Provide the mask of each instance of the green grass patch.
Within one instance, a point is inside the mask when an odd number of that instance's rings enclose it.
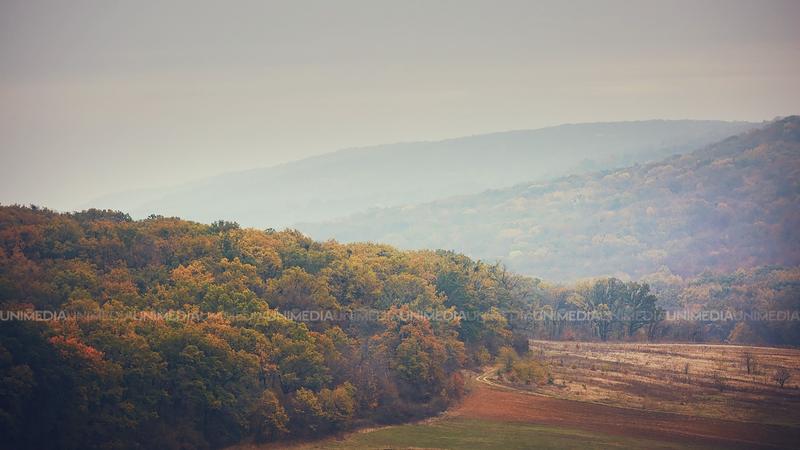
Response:
[[[415,424],[396,426],[365,433],[356,433],[341,441],[329,441],[314,448],[331,449],[399,449],[414,448],[459,450],[464,449],[510,450],[519,449],[649,449],[701,448],[703,447],[688,447],[684,444],[596,433],[566,428],[519,423],[454,418],[441,420],[425,424]]]

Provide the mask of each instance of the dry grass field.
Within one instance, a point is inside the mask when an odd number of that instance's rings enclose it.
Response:
[[[800,426],[800,350],[790,349],[720,345],[676,344],[600,343],[533,341],[531,345],[533,358],[546,362],[552,376],[552,383],[535,387],[535,391],[552,397],[631,408],[758,423]],[[774,378],[776,371],[783,370],[790,376],[782,389]],[[748,374],[747,359],[751,360]]]

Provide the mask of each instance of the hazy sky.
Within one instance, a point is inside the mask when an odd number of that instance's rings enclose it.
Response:
[[[762,120],[800,112],[800,1],[571,2],[351,1],[82,1],[0,0],[0,203],[31,202],[61,209],[74,207],[105,193],[169,185],[227,171],[270,165],[344,147],[447,137],[575,122],[667,118],[692,118]]]

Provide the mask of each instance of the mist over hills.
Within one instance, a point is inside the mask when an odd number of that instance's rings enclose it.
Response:
[[[639,277],[661,271],[688,277],[707,270],[726,271],[771,264],[800,265],[800,132],[800,117],[793,116],[685,155],[672,156],[660,162],[565,177],[550,182],[535,182],[417,205],[376,209],[333,222],[301,225],[301,229],[316,238],[334,238],[344,241],[374,240],[408,248],[453,248],[484,260],[502,260],[514,270],[552,280],[568,280],[583,277],[606,275]]]
[[[670,155],[683,153],[757,126],[753,123],[710,121],[655,121],[572,124],[540,129],[503,132],[430,142],[401,143],[343,150],[278,166],[227,174],[172,188],[130,192],[106,196],[87,203],[85,207],[110,208],[128,211],[135,217],[145,217],[151,214],[181,217],[206,223],[221,219],[234,220],[246,226],[280,228],[302,222],[325,221],[373,208],[427,202],[451,196],[478,193],[487,189],[512,186],[521,182],[547,180],[567,175],[627,166],[632,164],[658,160]]]

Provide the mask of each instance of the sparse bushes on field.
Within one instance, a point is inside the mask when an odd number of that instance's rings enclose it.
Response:
[[[778,384],[780,388],[784,388],[785,383],[791,378],[791,373],[787,368],[783,367],[779,367],[775,372],[773,376],[773,380]]]
[[[743,363],[746,370],[748,374],[752,374],[756,373],[757,366],[757,362],[755,357],[752,352],[744,352],[743,357]]]
[[[719,389],[719,393],[724,391],[726,387],[725,380],[720,371],[714,371],[712,374],[712,382],[715,388]]]
[[[513,379],[527,385],[533,384],[538,385],[553,381],[545,365],[533,360],[519,360],[514,363],[512,370]]]
[[[504,347],[500,349],[497,360],[501,365],[501,370],[503,375],[513,382],[529,385],[533,384],[538,385],[546,383],[552,383],[552,377],[545,364],[537,360],[530,358],[520,358],[513,348],[508,347]]]
[[[519,357],[514,349],[510,347],[504,347],[499,350],[498,356],[498,360],[502,365],[504,372],[508,372],[512,371],[514,365],[519,359]]]

